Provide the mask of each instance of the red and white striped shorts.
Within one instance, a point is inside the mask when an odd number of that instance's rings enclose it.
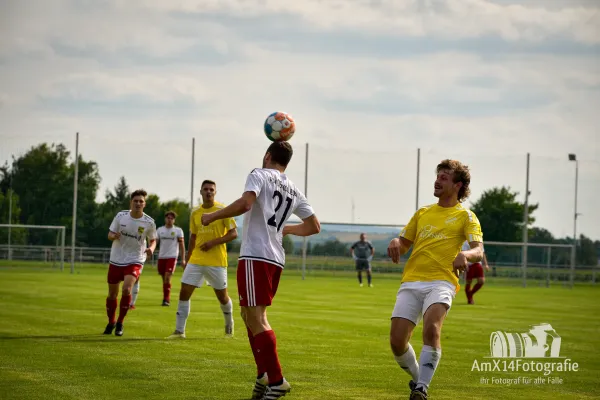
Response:
[[[271,305],[277,291],[281,274],[283,268],[269,262],[246,259],[241,259],[238,261],[237,276],[237,283],[240,305],[248,307],[257,306],[267,306]]]

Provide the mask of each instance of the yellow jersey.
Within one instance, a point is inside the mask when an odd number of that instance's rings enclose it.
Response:
[[[228,261],[226,244],[222,244],[215,246],[207,251],[201,251],[200,246],[208,241],[222,237],[229,231],[236,228],[236,224],[234,218],[229,218],[223,219],[213,222],[207,226],[202,226],[201,218],[204,213],[211,213],[216,211],[225,207],[223,204],[215,202],[214,206],[207,209],[202,206],[200,206],[193,210],[190,219],[190,233],[196,235],[195,245],[189,263],[201,266],[214,266],[227,267]]]
[[[458,277],[453,270],[453,261],[461,250],[462,245],[465,241],[472,242],[483,242],[483,237],[479,221],[473,212],[465,208],[460,203],[453,207],[442,207],[437,204],[422,207],[415,213],[408,224],[404,227],[399,236],[413,242],[412,252],[404,268],[402,282],[430,281],[441,280],[447,281],[459,288]]]

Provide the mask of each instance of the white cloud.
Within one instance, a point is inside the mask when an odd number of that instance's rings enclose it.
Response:
[[[182,100],[200,103],[209,99],[209,93],[199,80],[178,75],[132,74],[111,74],[100,72],[81,74],[73,74],[50,83],[47,89],[41,91],[40,96],[45,99],[66,99],[82,101],[99,100],[116,100],[132,96],[143,98],[152,102],[165,103]]]
[[[558,35],[564,35],[585,43],[600,43],[600,35],[598,7],[573,7],[566,3],[564,8],[550,9],[512,4],[500,4],[484,0],[459,0],[437,1],[407,0],[355,1],[339,0],[330,1],[306,0],[299,2],[283,2],[276,0],[230,0],[226,1],[206,0],[184,0],[175,3],[156,0],[144,0],[146,6],[166,11],[175,10],[192,13],[222,12],[245,18],[272,14],[275,19],[277,14],[298,16],[314,27],[326,30],[350,29],[373,33],[383,33],[398,36],[430,36],[442,39],[455,39],[472,38],[487,35],[497,35],[508,41],[537,41]]]

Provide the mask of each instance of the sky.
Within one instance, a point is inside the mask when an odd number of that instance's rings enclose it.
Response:
[[[40,142],[63,143],[74,153],[76,132],[80,133],[79,151],[85,159],[97,161],[102,179],[98,200],[124,175],[133,189],[142,187],[164,199],[191,199],[191,143],[195,137],[194,199],[203,178],[217,180],[217,199],[228,204],[241,194],[247,173],[259,166],[269,142],[261,131],[265,117],[275,111],[288,111],[297,121],[297,130],[290,142],[296,150],[287,174],[307,195],[321,221],[406,224],[417,206],[434,203],[433,188],[435,165],[444,158],[455,158],[469,165],[472,171],[472,194],[467,206],[492,187],[509,186],[524,201],[528,152],[530,201],[539,205],[534,226],[546,228],[559,237],[572,236],[575,196],[575,163],[568,161],[568,153],[576,153],[578,161],[578,232],[600,240],[600,84],[600,2],[593,0],[318,0],[287,1],[265,0],[30,0],[1,0],[0,27],[0,163]],[[420,152],[418,202],[417,197],[417,148]],[[306,143],[308,147],[308,174],[305,188]]]

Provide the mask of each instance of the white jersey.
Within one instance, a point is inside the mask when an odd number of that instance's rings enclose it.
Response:
[[[471,249],[470,245],[468,241],[465,241],[462,246],[461,251],[467,251]],[[468,262],[467,263],[468,267],[474,263]],[[485,253],[485,249],[483,247],[483,249]]]
[[[121,233],[120,238],[113,241],[111,249],[110,259],[110,263],[118,267],[123,267],[132,264],[143,264],[146,260],[146,241],[154,240],[157,236],[155,223],[153,219],[144,213],[142,217],[137,219],[132,217],[129,210],[123,210],[116,215],[111,224],[109,230],[115,233]]]
[[[256,168],[248,175],[244,192],[251,191],[255,192],[257,198],[251,209],[244,216],[242,242],[239,259],[250,259],[268,262],[283,268],[285,261],[285,254],[282,244],[282,229],[289,217],[293,214],[304,220],[315,213],[304,196],[287,176],[274,169],[262,169]]]
[[[169,228],[163,226],[157,229],[157,234],[159,242],[159,252],[158,259],[168,259],[173,258],[177,259],[179,255],[179,238],[184,239],[184,234],[182,229],[176,226]]]

